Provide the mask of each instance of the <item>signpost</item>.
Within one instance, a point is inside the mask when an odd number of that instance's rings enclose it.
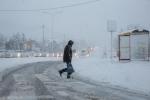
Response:
[[[115,20],[108,20],[107,23],[107,31],[110,32],[111,36],[111,57],[110,57],[112,61],[112,55],[113,57],[112,53],[112,49],[113,50],[112,46],[113,42],[112,44],[113,34],[113,32],[116,32],[117,26],[117,24]]]

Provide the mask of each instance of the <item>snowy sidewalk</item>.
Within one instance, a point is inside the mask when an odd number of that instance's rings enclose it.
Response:
[[[76,71],[77,72],[81,75],[89,78],[96,81],[107,84],[112,85],[114,85],[130,89],[136,91],[143,92],[147,94],[149,94],[150,92],[150,77],[149,79],[150,73],[150,62],[144,61],[135,61],[123,63],[116,61],[115,61],[111,63],[111,61],[107,59],[102,59],[98,57],[90,57],[88,58],[74,59],[73,62],[74,67]]]

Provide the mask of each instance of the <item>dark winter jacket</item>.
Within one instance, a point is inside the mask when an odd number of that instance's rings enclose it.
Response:
[[[70,42],[70,40],[64,49],[63,62],[70,63],[71,63],[72,57],[72,49],[73,41]]]

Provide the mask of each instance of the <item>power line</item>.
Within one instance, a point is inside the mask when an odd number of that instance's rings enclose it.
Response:
[[[69,5],[59,7],[51,8],[48,10],[52,10],[61,9],[68,8],[78,6],[89,4],[100,1],[101,0],[91,0],[89,1],[80,3]]]
[[[49,11],[54,10],[67,8],[79,6],[84,5],[90,4],[96,2],[101,1],[99,0],[90,0],[88,1],[79,3],[68,5],[56,7],[49,8],[43,9],[33,9],[19,10],[10,10],[12,9],[6,10],[0,10],[0,12],[36,12],[45,11]]]

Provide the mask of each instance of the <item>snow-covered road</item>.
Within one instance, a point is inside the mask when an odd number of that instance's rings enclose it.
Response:
[[[23,65],[24,64],[36,62],[43,61],[53,61],[60,60],[55,57],[27,57],[25,58],[0,58],[0,72],[1,72],[7,69],[7,68],[11,68],[15,66]]]
[[[0,58],[0,80],[1,82],[4,76],[5,76],[10,72],[14,70],[19,68],[20,67],[25,64],[36,62],[45,61],[55,61],[62,60],[60,58],[52,57],[28,57],[26,58]]]
[[[46,62],[41,62],[26,64],[24,65],[20,68],[12,73],[9,74],[0,84],[0,100],[150,100],[150,97],[147,95],[141,94],[134,92],[129,91],[125,89],[118,87],[106,86],[96,83],[92,82],[89,80],[87,80],[80,76],[76,73],[73,75],[73,79],[67,80],[69,79],[66,79],[65,75],[61,78],[58,73],[58,69],[60,69],[65,66],[63,66],[62,62],[54,61],[50,61]]]

